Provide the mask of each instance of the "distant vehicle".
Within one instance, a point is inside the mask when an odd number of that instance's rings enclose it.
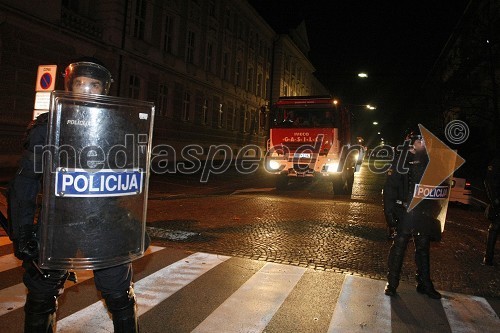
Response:
[[[450,202],[456,202],[467,205],[471,204],[471,197],[472,192],[470,188],[470,183],[464,178],[453,177],[452,179],[450,197]]]
[[[360,145],[351,145],[350,139],[350,112],[343,107],[338,106],[336,100],[328,96],[295,96],[291,97],[280,97],[271,109],[270,128],[270,138],[267,145],[267,158],[266,169],[276,177],[276,189],[284,189],[290,180],[305,179],[319,179],[332,182],[334,194],[351,194],[354,180],[354,173],[358,171],[363,159],[364,148]]]

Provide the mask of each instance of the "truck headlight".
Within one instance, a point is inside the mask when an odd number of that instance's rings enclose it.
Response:
[[[326,164],[326,171],[329,172],[337,172],[339,163],[337,162],[333,162],[335,163],[330,163]]]
[[[272,170],[278,170],[281,166],[281,165],[278,161],[274,160],[271,160],[269,163],[269,168]]]

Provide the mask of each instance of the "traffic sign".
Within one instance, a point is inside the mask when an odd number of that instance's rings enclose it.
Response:
[[[43,91],[50,91],[54,90],[56,78],[57,65],[40,65],[38,68],[36,87],[36,92]]]

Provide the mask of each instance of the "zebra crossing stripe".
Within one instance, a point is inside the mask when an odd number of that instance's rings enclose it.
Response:
[[[148,311],[167,298],[219,264],[229,259],[231,257],[204,253],[195,253],[160,270],[138,281],[134,285],[134,289],[137,295],[138,303],[138,314],[140,315]],[[113,326],[104,304],[103,299],[57,322],[57,328],[58,332],[69,332],[73,333],[82,332],[90,332],[94,333],[103,332],[113,332]]]
[[[191,332],[262,332],[286,298],[301,278],[306,270],[305,268],[272,263],[267,263],[202,322]]]
[[[26,299],[26,295],[27,291],[23,283],[19,283],[10,287],[0,290],[0,316],[15,310],[24,306]],[[93,278],[93,272],[90,270],[83,271],[78,271],[76,272],[78,279],[77,284],[81,283],[89,279]],[[150,246],[144,255],[148,255],[158,251],[164,249],[164,247]],[[64,287],[68,288],[76,284],[67,280]],[[2,265],[1,261],[0,265]]]
[[[26,294],[27,292],[24,284],[20,283],[5,289],[0,290],[0,316],[1,316],[7,313],[15,310],[24,306],[26,299]]]
[[[464,333],[479,332],[483,333],[492,332],[499,332],[500,326],[500,320],[496,313],[485,299],[481,297],[465,295],[447,292],[442,292],[443,296],[441,301],[449,323],[453,333]]]
[[[21,261],[14,256],[14,254],[9,254],[1,257],[0,258],[0,272],[1,272],[15,268],[19,267],[22,265],[22,261]]]
[[[337,332],[391,332],[391,309],[390,298],[383,294],[385,282],[351,275],[346,275],[333,315],[328,332],[330,333]]]

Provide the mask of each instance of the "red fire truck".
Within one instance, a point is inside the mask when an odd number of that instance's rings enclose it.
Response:
[[[332,182],[334,194],[348,194],[352,193],[355,172],[359,170],[362,159],[363,150],[361,146],[350,145],[350,116],[348,110],[337,105],[336,100],[329,96],[295,96],[293,97],[280,97],[271,109],[270,126],[270,137],[268,141],[265,163],[266,170],[276,176],[276,189],[284,189],[290,180],[305,179],[320,179]]]

